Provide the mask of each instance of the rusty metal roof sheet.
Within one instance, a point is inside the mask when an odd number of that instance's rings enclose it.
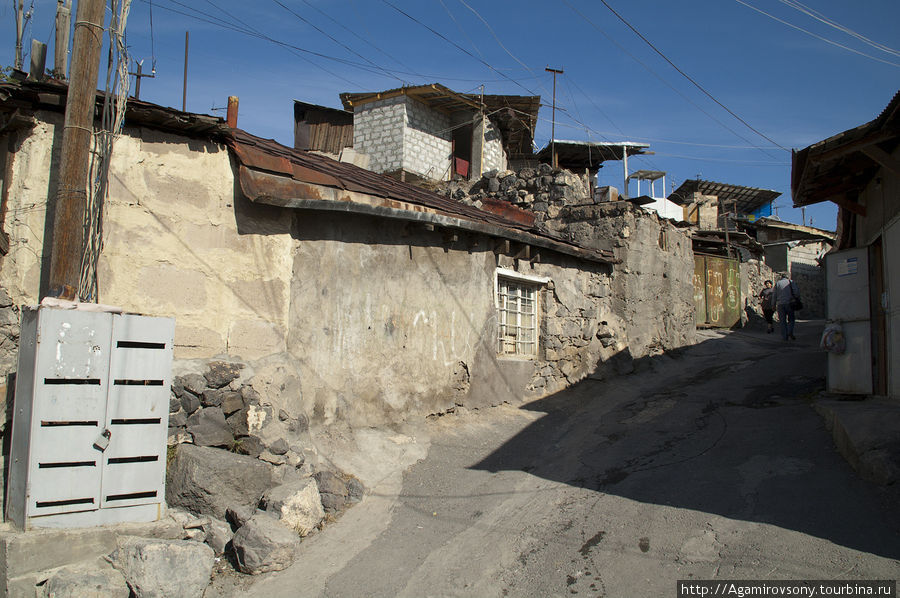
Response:
[[[585,248],[570,242],[565,238],[540,231],[534,227],[534,214],[508,205],[485,204],[481,209],[404,182],[317,154],[286,147],[272,140],[266,140],[234,128],[225,141],[243,167],[242,179],[258,197],[264,197],[279,205],[290,205],[291,193],[302,196],[294,199],[319,203],[295,204],[313,208],[326,206],[325,202],[342,202],[341,209],[348,210],[354,203],[371,210],[382,208],[409,212],[430,213],[460,222],[472,223],[472,228],[493,236],[531,243],[563,253],[601,262],[613,262],[613,253]],[[331,189],[326,198],[320,190],[311,189],[305,184],[320,185]],[[255,176],[252,171],[276,176]],[[298,184],[292,187],[286,180],[294,181]],[[361,193],[367,198],[352,195]],[[381,198],[373,202],[370,198]]]

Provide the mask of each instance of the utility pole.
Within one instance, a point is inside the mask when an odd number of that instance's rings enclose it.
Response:
[[[556,77],[557,74],[563,74],[563,70],[546,67],[545,71],[553,73],[553,87],[552,110],[551,133],[551,164],[553,168],[558,168],[558,163],[555,148],[555,117]]]
[[[186,31],[185,36],[185,48],[184,69],[183,92],[183,97],[182,112],[186,112],[186,92],[187,88],[188,68],[188,60],[189,38],[189,33],[190,32]]]
[[[15,51],[14,68],[21,71],[23,67],[23,60],[22,51],[23,47],[22,42],[24,30],[23,22],[24,8],[24,0],[18,0],[18,2],[14,5],[16,10],[16,44]]]
[[[68,61],[68,52],[70,29],[71,5],[71,0],[58,0],[56,19],[55,52],[54,57],[54,69],[53,73],[55,78],[62,80],[66,80]]]
[[[48,295],[73,300],[78,299],[77,295],[84,255],[84,216],[87,199],[87,186],[97,84],[105,11],[105,0],[79,0],[76,14],[69,88],[67,98],[52,238]]]

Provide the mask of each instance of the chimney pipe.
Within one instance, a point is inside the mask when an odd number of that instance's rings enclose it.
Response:
[[[238,110],[239,98],[236,96],[229,96],[227,106],[227,116],[226,120],[229,127],[233,128],[237,127]]]

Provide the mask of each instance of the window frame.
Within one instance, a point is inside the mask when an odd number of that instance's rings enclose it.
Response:
[[[541,308],[540,297],[542,288],[550,282],[550,278],[523,274],[515,271],[497,267],[494,279],[494,300],[497,311],[498,330],[496,339],[497,354],[499,358],[532,360],[538,358],[539,353],[541,324],[540,320]],[[525,289],[533,291],[532,312],[520,311],[521,303],[513,310],[502,308],[501,281],[508,285],[512,285],[518,289]],[[516,314],[517,322],[513,325],[518,329],[523,329],[521,315],[532,316],[532,324],[529,328],[532,332],[533,340],[521,340],[519,334],[512,336],[504,335],[505,328],[508,324],[506,319],[510,313]],[[529,299],[517,290],[516,300]],[[532,352],[526,352],[522,349],[522,345],[532,345]],[[505,349],[510,345],[515,349],[509,352]]]

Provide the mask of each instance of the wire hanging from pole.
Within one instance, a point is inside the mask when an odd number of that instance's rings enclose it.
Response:
[[[129,86],[128,57],[125,42],[125,28],[132,0],[110,0],[109,57],[100,130],[94,132],[94,147],[91,168],[91,181],[88,192],[88,204],[85,209],[84,230],[84,246],[78,292],[81,301],[98,302],[98,267],[103,241],[103,219],[106,199],[108,195],[108,178],[114,143],[123,128]]]

